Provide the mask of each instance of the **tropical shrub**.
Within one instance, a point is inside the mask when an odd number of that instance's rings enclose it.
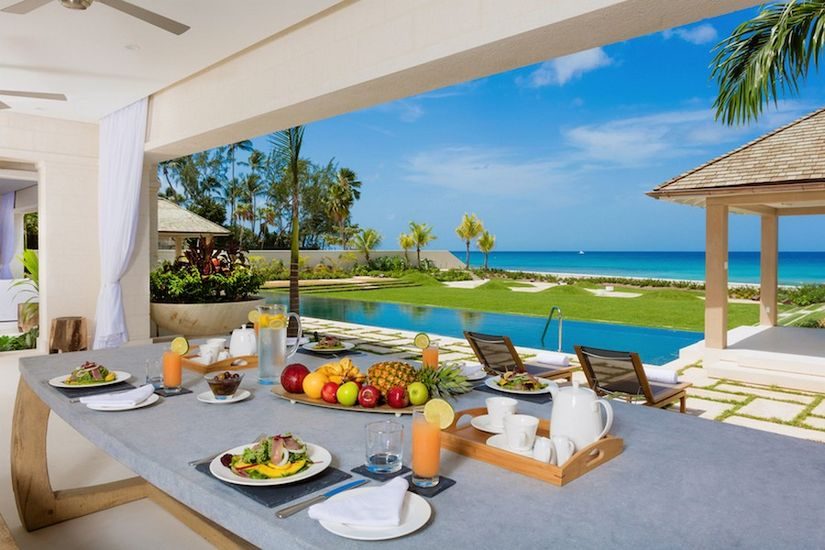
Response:
[[[472,280],[472,275],[468,271],[461,269],[451,269],[442,271],[440,270],[433,273],[433,277],[437,280],[443,282]]]
[[[798,287],[784,288],[780,289],[779,294],[779,298],[781,302],[801,306],[806,306],[818,303],[825,303],[825,285],[821,284],[805,284]]]
[[[6,335],[0,336],[0,352],[11,351],[15,351],[35,348],[37,344],[37,340],[39,333],[39,329],[36,327],[26,332],[16,336]]]

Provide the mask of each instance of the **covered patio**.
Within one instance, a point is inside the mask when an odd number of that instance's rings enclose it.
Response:
[[[706,208],[706,270],[705,340],[683,351],[683,355],[693,354],[702,359],[709,374],[715,377],[813,391],[825,391],[825,331],[777,326],[778,256],[779,219],[783,216],[825,215],[825,157],[822,153],[825,142],[825,109],[820,109],[659,186],[648,194],[653,198]],[[759,216],[761,221],[759,326],[728,329],[728,220],[731,213]]]

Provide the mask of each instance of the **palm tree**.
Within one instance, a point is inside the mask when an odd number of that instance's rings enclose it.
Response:
[[[230,225],[235,225],[237,220],[236,207],[239,201],[243,196],[243,190],[239,181],[233,178],[233,179],[226,180],[220,192],[221,197],[230,204]]]
[[[359,250],[364,254],[367,265],[370,263],[370,252],[380,245],[382,238],[376,229],[369,228],[365,228],[355,235],[353,240],[356,247]]]
[[[825,0],[790,0],[783,3],[765,5],[756,17],[739,25],[730,36],[718,44],[712,66],[712,77],[717,80],[719,89],[714,105],[717,119],[722,119],[726,124],[731,125],[757,119],[766,104],[771,100],[776,103],[781,92],[797,93],[799,86],[799,81],[807,76],[811,63],[816,67],[825,42]]]
[[[235,180],[236,154],[237,150],[249,152],[252,152],[253,148],[253,143],[249,140],[243,140],[238,142],[227,145],[227,152],[231,167],[231,180]]]
[[[477,241],[477,245],[479,250],[484,254],[484,269],[487,270],[488,268],[488,257],[490,252],[495,246],[495,236],[490,234],[488,231],[484,230],[479,237]]]
[[[243,183],[243,191],[244,199],[250,204],[249,218],[251,226],[252,234],[255,235],[256,209],[256,198],[263,192],[263,183],[258,173],[254,172],[251,172],[245,175]]]
[[[470,265],[470,247],[471,241],[480,235],[485,230],[482,223],[475,214],[464,213],[460,225],[455,230],[456,234],[463,240],[466,246],[466,267],[469,271]]]
[[[329,190],[328,203],[328,207],[330,215],[335,221],[338,227],[338,238],[342,248],[346,248],[348,240],[345,229],[350,216],[350,212],[354,202],[360,199],[360,192],[361,182],[354,171],[348,168],[340,168],[336,173],[335,178],[335,182]]]
[[[433,230],[431,226],[425,223],[410,222],[410,237],[412,238],[417,254],[417,264],[420,269],[421,263],[421,257],[420,252],[422,247],[424,247],[437,238],[433,233]]]
[[[405,261],[409,264],[408,254],[408,250],[415,246],[415,242],[412,236],[406,233],[402,233],[399,237],[399,244],[404,251]]]
[[[270,141],[280,152],[287,161],[288,181],[292,196],[291,237],[289,303],[289,310],[297,315],[300,309],[299,286],[299,245],[300,241],[299,224],[299,207],[300,187],[299,168],[301,147],[304,133],[304,126],[297,126],[270,135]],[[297,325],[289,324],[289,336],[297,336]]]

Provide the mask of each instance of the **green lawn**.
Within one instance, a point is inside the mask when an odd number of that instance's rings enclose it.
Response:
[[[323,296],[345,299],[450,307],[461,309],[545,316],[553,305],[560,306],[566,319],[598,321],[699,331],[703,330],[704,316],[704,303],[701,292],[671,289],[645,290],[617,287],[615,289],[644,294],[637,298],[619,298],[599,297],[577,286],[560,286],[536,293],[514,292],[504,285],[488,284],[476,289],[455,289],[446,287],[435,281],[416,276],[415,281],[423,284],[417,287],[324,293]],[[729,305],[729,328],[758,323],[758,306],[754,304],[734,304]]]

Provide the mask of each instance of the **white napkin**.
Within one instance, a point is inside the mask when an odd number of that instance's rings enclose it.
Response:
[[[537,354],[533,361],[534,362],[548,365],[564,367],[568,367],[570,363],[570,359],[567,354],[559,352],[545,351]]]
[[[673,369],[657,366],[643,365],[644,371],[647,377],[650,382],[656,382],[674,384],[678,383],[678,373]]]
[[[481,364],[470,364],[466,365],[461,365],[461,373],[465,376],[472,377],[483,371],[483,368]]]
[[[113,393],[83,397],[80,398],[80,402],[88,405],[114,407],[127,406],[134,406],[144,401],[150,397],[154,391],[154,386],[150,383],[131,390],[118,393]]]
[[[308,511],[309,517],[316,520],[321,520],[357,526],[380,527],[392,527],[400,525],[403,502],[409,485],[406,479],[397,477],[381,486],[367,489],[345,497],[325,501],[310,507]]]

